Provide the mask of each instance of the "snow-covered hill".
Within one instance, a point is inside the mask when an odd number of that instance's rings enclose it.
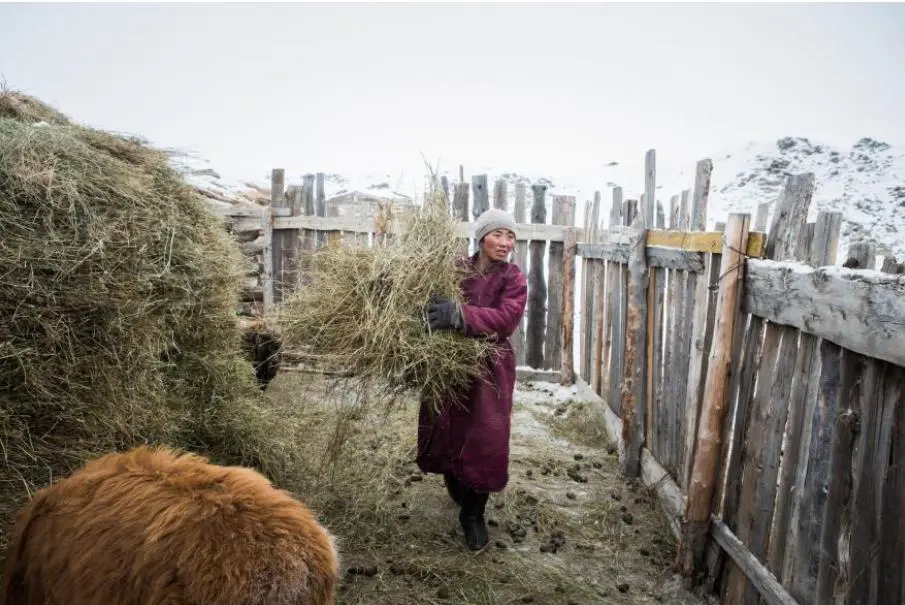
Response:
[[[808,219],[814,221],[818,211],[840,211],[843,215],[842,236],[840,246],[843,250],[852,241],[870,241],[876,243],[880,252],[885,247],[901,260],[905,254],[905,150],[874,139],[862,138],[849,149],[837,148],[798,137],[789,137],[767,144],[748,144],[737,150],[715,156],[708,218],[712,221],[725,221],[729,212],[749,212],[754,216],[758,203],[776,200],[783,186],[785,175],[812,171],[815,176],[815,191]],[[681,181],[693,183],[693,171],[686,171]]]
[[[194,153],[176,150],[172,150],[170,164],[182,173],[187,182],[206,197],[219,202],[245,204],[249,203],[265,205],[270,203],[270,175],[256,175],[252,178],[238,179],[222,175],[206,160]],[[350,176],[333,173],[324,173],[324,190],[326,199],[351,192],[362,193],[377,197],[399,201],[412,199],[408,195],[399,192],[398,182],[390,173],[373,173]],[[302,185],[302,175],[286,174],[285,186]]]
[[[755,215],[758,204],[777,201],[786,175],[804,172],[815,173],[815,189],[808,220],[814,221],[819,210],[835,210],[844,213],[840,253],[853,241],[873,241],[881,252],[905,258],[905,150],[874,139],[863,138],[847,149],[799,137],[786,137],[776,141],[751,143],[711,155],[714,164],[708,208],[708,229],[732,212],[746,212]],[[470,182],[472,174],[487,174],[490,188],[498,177],[509,182],[509,199],[513,199],[515,182],[547,184],[548,221],[551,214],[552,195],[560,194],[576,195],[577,224],[583,224],[585,202],[592,199],[596,190],[603,195],[602,221],[605,228],[613,186],[622,186],[624,199],[637,198],[643,191],[643,157],[605,160],[594,174],[526,174],[465,163],[465,178]],[[418,165],[399,169],[355,174],[325,173],[325,192],[328,198],[353,189],[388,199],[421,198],[426,180],[426,168]],[[224,178],[198,157],[180,156],[173,163],[185,172],[189,181],[212,198],[225,201],[266,203],[269,198],[269,175],[257,175],[249,179]],[[695,162],[677,163],[661,154],[657,159],[657,198],[668,209],[670,197],[694,186]],[[439,172],[447,176],[451,186],[458,180],[458,168]],[[300,184],[302,175],[287,174],[287,185]]]

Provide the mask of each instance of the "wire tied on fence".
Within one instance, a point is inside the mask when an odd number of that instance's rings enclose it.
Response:
[[[724,247],[740,256],[740,261],[727,269],[727,271],[717,277],[717,279],[709,284],[708,291],[713,292],[719,290],[720,283],[729,275],[732,274],[744,266],[749,258],[754,258],[754,256],[749,254],[746,250],[733,246],[732,244],[727,242],[727,237],[724,233],[721,238],[721,241]]]

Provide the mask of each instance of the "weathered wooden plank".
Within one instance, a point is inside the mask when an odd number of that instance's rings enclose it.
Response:
[[[623,280],[624,266],[617,263],[611,263],[608,269],[608,276],[609,280],[607,294],[609,300],[608,323],[608,340],[605,348],[609,355],[607,390],[607,400],[613,412],[618,414],[620,397],[619,386],[621,379],[621,363],[624,347],[622,328],[624,317],[621,312],[622,308],[621,300],[624,295]],[[622,191],[621,187],[614,187],[610,220],[610,231],[614,231],[624,223]]]
[[[469,217],[469,199],[470,185],[464,178],[464,167],[459,165],[459,178],[454,187],[452,207],[451,209],[452,217],[461,223],[468,223]],[[469,244],[473,230],[471,230],[466,233],[459,233],[461,237],[459,241],[460,250],[463,255],[468,254],[469,250]]]
[[[804,605],[816,605],[815,597],[818,576],[819,554],[826,498],[826,487],[829,480],[830,464],[830,447],[838,403],[840,348],[831,342],[823,340],[819,343],[820,357],[820,375],[818,397],[814,413],[812,439],[810,445],[807,478],[801,498],[802,507],[797,535],[799,539],[795,573],[791,580],[790,590],[794,597]]]
[[[853,476],[860,448],[856,447],[856,441],[861,430],[861,415],[859,389],[868,360],[864,356],[841,347],[837,357],[839,366],[837,398],[838,411],[835,416],[832,438],[829,449],[828,478],[826,485],[826,499],[823,512],[816,586],[814,599],[816,603],[829,602],[835,598],[843,600],[850,586],[851,576],[851,555],[852,510],[855,482]],[[875,247],[870,244],[855,244],[850,247],[846,264],[851,267],[872,267],[875,263]]]
[[[616,286],[616,274],[619,270],[619,265],[611,262],[604,262],[605,281],[602,295],[606,301],[603,305],[602,325],[602,338],[600,366],[600,385],[598,393],[604,398],[612,411],[615,403],[612,399],[612,382],[611,367],[613,339],[613,319],[614,313],[613,298]],[[617,202],[617,189],[614,187],[608,218],[606,222],[607,230],[601,228],[598,233],[598,242],[603,233],[613,232],[618,229],[621,222],[619,215],[621,211],[621,189],[618,193],[619,200]]]
[[[882,571],[879,580],[876,603],[905,603],[905,567],[902,563],[905,559],[905,367],[890,367],[886,377],[884,397],[884,412],[882,426],[888,427],[881,442],[888,445],[888,457],[882,455],[882,449],[880,458],[886,462],[886,471],[882,478],[882,490],[879,503],[882,530],[878,551],[877,567]]]
[[[686,227],[672,227],[668,230],[658,229],[649,229],[647,243],[648,247],[657,247],[674,250],[678,250],[708,254],[720,254],[722,242],[722,231],[688,231]],[[766,235],[761,232],[752,232],[745,253],[748,257],[759,258],[763,256]],[[611,229],[599,233],[599,244],[625,243],[630,235],[631,229],[622,229],[616,232]],[[578,252],[588,251],[591,255],[597,249],[593,246],[583,246]],[[687,191],[682,193],[687,196]]]
[[[718,476],[723,426],[728,408],[728,390],[737,317],[742,260],[741,253],[748,235],[750,216],[746,214],[732,214],[729,218],[721,261],[720,273],[723,277],[719,287],[714,344],[710,353],[704,396],[697,433],[698,437],[688,488],[688,495],[683,522],[683,535],[678,556],[684,574],[693,584],[702,580],[703,564],[714,492]]]
[[[742,479],[742,494],[743,504],[740,510],[740,529],[746,529],[738,535],[745,541],[751,553],[763,561],[768,561],[768,541],[773,518],[782,442],[788,409],[786,403],[791,386],[797,350],[798,332],[793,329],[767,325],[761,350],[762,360],[757,377],[758,382],[752,403],[753,416],[745,452],[746,456]],[[749,583],[744,602],[756,604],[756,588]]]
[[[733,447],[733,443],[743,443],[748,413],[748,405],[753,389],[757,364],[750,361],[758,352],[759,340],[748,336],[751,320],[756,319],[753,326],[758,331],[762,325],[760,318],[754,318],[744,313],[739,322],[740,336],[737,349],[738,359],[734,361],[734,367],[741,369],[733,373],[732,393],[737,395],[731,418],[727,418],[727,424],[724,432],[728,437],[725,443],[723,452],[724,482],[720,495],[720,502],[718,510],[728,512],[728,518],[734,519],[739,486],[741,458],[738,445]],[[770,203],[759,204],[755,229],[764,232],[767,228],[766,224]],[[714,567],[715,573],[720,571]]]
[[[472,175],[472,191],[473,203],[472,214],[475,219],[478,217],[490,207],[489,200],[489,194],[487,184],[488,180],[486,174]]]
[[[656,433],[657,421],[660,416],[664,399],[663,386],[663,371],[662,360],[665,284],[665,270],[661,268],[649,268],[647,347],[647,374],[648,378],[647,389],[647,413],[646,422],[647,434],[646,443],[651,452],[656,456],[658,452]],[[657,201],[656,208],[656,226],[663,229],[665,220],[662,204]]]
[[[681,430],[679,409],[680,403],[686,401],[688,357],[688,347],[686,346],[690,324],[690,312],[687,291],[689,272],[680,272],[677,276],[674,309],[675,313],[670,374],[670,387],[667,397],[665,440],[661,457],[661,463],[675,478],[680,487],[687,488],[677,471],[678,437]],[[680,199],[678,215],[678,228],[683,231],[688,231],[691,221],[690,190],[683,190]]]
[[[711,522],[711,530],[714,538],[723,550],[728,553],[738,568],[742,570],[763,597],[768,605],[800,605],[797,601],[792,597],[769,570],[754,556],[746,549],[744,544],[734,535],[729,527],[721,520],[714,518]]]
[[[752,554],[766,561],[770,560],[769,539],[774,518],[780,462],[789,406],[788,400],[793,380],[799,333],[794,327],[768,325],[765,330],[762,352],[764,362],[770,361],[770,368],[761,365],[754,405],[757,412],[757,427],[759,431],[749,443],[747,465],[742,482],[749,478],[754,491],[747,545]],[[794,198],[793,207],[798,207],[803,215],[796,218],[797,233],[780,240],[780,245],[774,249],[775,255],[802,259],[808,256],[811,237],[806,224],[802,224],[812,197],[814,185],[814,175],[809,173],[788,178],[783,195]],[[755,587],[749,584],[746,597],[746,603],[756,604],[757,594]],[[780,572],[776,565],[770,568],[775,574]],[[780,203],[779,209],[788,206]]]
[[[582,293],[580,311],[580,344],[579,375],[590,383],[590,345],[589,338],[590,334],[591,316],[593,305],[593,292],[589,286],[592,279],[589,268],[589,259],[581,257],[582,275]],[[592,202],[585,201],[583,241],[590,241]]]
[[[815,223],[807,223],[800,233],[797,244],[796,252],[793,258],[796,259],[803,259],[808,256],[815,234]]]
[[[688,231],[681,226],[678,230],[653,230],[649,233],[648,246],[659,246],[708,253],[720,253],[722,244],[722,231]],[[766,234],[759,232],[751,232],[745,251],[746,256],[753,258],[761,258],[764,254]]]
[[[562,345],[563,301],[563,268],[564,246],[563,242],[554,242],[549,242],[547,277],[548,281],[547,326],[545,342],[544,369],[555,369],[561,366]],[[554,195],[552,202],[552,224],[570,226],[574,224],[575,212],[575,196]]]
[[[324,173],[318,172],[315,176],[315,210],[314,215],[322,218],[326,216],[325,189]],[[323,230],[316,231],[316,247],[320,248],[326,245],[327,241],[327,232]],[[331,229],[332,232],[338,229]]]
[[[300,221],[297,225],[288,225],[289,228],[302,228],[302,253],[308,255],[306,262],[303,266],[307,268],[311,267],[311,260],[310,253],[316,249],[317,243],[317,227],[305,224],[301,222],[301,217],[290,217],[289,221]],[[316,216],[315,190],[315,184],[316,178],[314,173],[306,173],[303,177],[303,188],[304,213],[305,217],[312,217]],[[274,219],[274,229],[280,228],[275,221],[284,219],[281,216],[280,219]]]
[[[668,429],[667,424],[668,420],[667,411],[671,403],[670,399],[673,389],[672,383],[674,374],[673,362],[676,343],[676,329],[677,281],[681,272],[678,267],[672,267],[667,270],[667,285],[665,307],[665,347],[663,365],[664,396],[665,398],[657,420],[658,426],[658,460],[662,461],[667,439]],[[668,228],[671,230],[678,229],[679,221],[679,195],[672,195],[670,201],[670,208]],[[648,248],[649,263],[653,264],[653,251],[657,248]],[[701,268],[703,268],[703,255],[701,255]]]
[[[705,267],[705,253],[647,245],[648,266],[666,269],[673,269],[701,273]],[[595,244],[578,244],[577,253],[584,258],[593,259],[599,259],[626,264],[630,253],[629,243],[597,243]]]
[[[793,560],[786,566],[793,571],[787,579],[793,594],[803,603],[809,605],[814,603],[817,590],[819,567],[819,553],[821,549],[830,467],[831,445],[838,405],[838,384],[842,349],[833,343],[825,340],[820,343],[821,362],[819,372],[815,367],[811,372],[812,377],[819,374],[819,379],[808,385],[808,395],[810,399],[816,383],[817,392],[813,415],[811,436],[808,442],[808,458],[805,478],[798,478],[802,487],[801,500],[801,509],[795,535],[798,542],[797,553],[792,553]],[[865,264],[871,260],[865,256],[862,260]]]
[[[366,233],[371,233],[378,229],[374,217],[334,217],[301,216],[297,217],[280,217],[274,218],[274,229],[308,229],[324,231],[337,230]],[[518,223],[518,241],[539,240],[563,242],[565,225],[552,225],[525,223]],[[457,234],[468,238],[474,231],[476,222],[458,223],[456,227]],[[387,232],[395,234],[401,233],[401,226],[397,223],[391,223],[388,227]]]
[[[543,369],[545,358],[544,344],[546,328],[547,302],[547,285],[544,277],[542,263],[547,242],[543,240],[532,239],[530,243],[530,270],[528,278],[529,285],[527,306],[526,351],[525,363],[529,366],[536,369]],[[544,224],[546,219],[546,208],[545,203],[546,185],[536,184],[532,186],[533,196],[533,203],[531,211],[531,222],[537,224]]]
[[[768,567],[786,584],[791,586],[792,562],[798,549],[798,522],[801,503],[801,493],[804,487],[814,410],[817,400],[816,391],[808,386],[819,381],[818,338],[808,334],[799,334],[797,356],[788,397],[788,418],[787,422],[788,446],[784,453],[775,509],[776,513],[768,563]],[[815,234],[810,244],[807,262],[813,266],[834,265],[841,226],[841,213],[819,212],[815,227]]]
[[[706,373],[704,361],[704,347],[706,334],[710,283],[705,275],[688,274],[687,293],[692,297],[686,299],[686,304],[691,304],[691,331],[689,335],[688,384],[684,406],[684,417],[681,424],[683,432],[679,436],[678,445],[681,449],[676,454],[676,471],[679,476],[679,485],[689,485],[689,480],[696,441],[698,417],[700,411]],[[705,229],[712,171],[712,160],[703,160],[698,163],[694,189],[691,228],[701,230]],[[745,242],[748,236],[749,226],[746,225]]]
[[[629,477],[639,477],[641,450],[644,443],[645,431],[647,357],[645,353],[648,306],[647,302],[648,278],[644,240],[646,233],[640,218],[635,222],[635,228],[641,231],[638,243],[632,246],[633,251],[628,264],[628,278],[625,352],[622,379],[620,405],[625,453],[622,463],[622,473]]]
[[[687,475],[683,472],[685,455],[685,436],[689,429],[687,404],[689,393],[696,390],[689,381],[689,375],[696,363],[694,342],[696,338],[696,330],[701,327],[694,322],[698,307],[697,301],[699,288],[698,283],[703,280],[697,274],[687,273],[685,281],[684,290],[680,295],[683,299],[683,316],[680,320],[681,328],[681,347],[679,359],[683,377],[683,384],[681,390],[681,398],[674,402],[670,409],[668,441],[667,445],[669,464],[668,468],[676,477],[678,485],[688,488]],[[698,162],[696,171],[695,184],[690,202],[686,209],[686,230],[699,230],[704,228],[704,222],[697,222],[699,215],[697,210],[704,193],[710,190],[702,185],[709,182],[708,162]]]
[[[523,317],[511,339],[516,357],[516,364],[520,366],[525,364],[525,353],[526,349],[525,334],[526,317]],[[526,188],[524,183],[518,182],[515,187],[515,198],[513,216],[517,224],[524,223],[526,214]],[[516,240],[514,252],[514,263],[527,275],[528,273],[528,243],[523,240]]]
[[[606,263],[600,260],[591,260],[595,267],[592,285],[594,292],[593,330],[592,341],[593,352],[592,357],[591,385],[594,392],[599,395],[603,392],[606,357],[605,352],[605,338],[607,322],[606,288],[607,280],[607,268]]]
[[[656,185],[656,151],[650,148],[645,155],[645,185],[644,200],[642,220],[644,226],[649,229],[654,227],[656,223],[655,209]]]
[[[603,296],[603,292],[596,292],[595,287],[597,273],[603,270],[600,261],[582,258],[584,289],[584,307],[582,311],[582,333],[583,337],[582,350],[582,371],[586,381],[596,389],[600,381],[594,375],[594,361],[596,357],[596,345],[600,344],[594,339],[596,327],[600,320],[599,315],[595,314],[597,300]],[[600,191],[595,192],[594,201],[586,206],[585,217],[585,241],[594,242],[597,238],[601,200]]]
[[[506,179],[499,178],[495,180],[494,186],[493,207],[497,209],[507,210],[508,185]]]
[[[779,387],[786,389],[782,397],[787,397],[791,376],[787,369],[794,365],[794,346],[787,341],[785,351],[781,350],[784,331],[797,338],[797,334],[784,330],[779,326],[767,324],[763,328],[763,337],[752,331],[749,336],[758,337],[759,345],[756,387],[750,402],[745,441],[740,446],[743,461],[739,507],[734,519],[737,525],[736,534],[747,546],[755,557],[766,560],[768,539],[776,487],[776,472],[787,410],[785,403],[777,409],[776,399],[772,396],[776,379],[780,381]],[[777,205],[765,251],[768,258],[787,258],[795,254],[799,233],[804,227],[813,192],[814,178],[812,172],[787,177]],[[729,571],[729,603],[755,604],[757,595],[756,590],[737,568]],[[750,283],[745,275],[745,297],[750,294],[747,290]],[[748,272],[753,261],[751,258],[748,262]]]
[[[707,274],[707,291],[704,295],[706,300],[705,304],[707,309],[706,317],[704,321],[704,327],[703,344],[701,352],[702,359],[700,372],[702,376],[706,376],[716,319],[716,306],[718,291],[718,287],[721,277],[720,273],[721,255],[714,254],[709,256],[707,263],[709,270]],[[737,361],[741,345],[741,337],[745,331],[739,328],[736,334],[737,338],[733,340],[735,344],[733,363]],[[703,400],[704,392],[704,380],[699,378],[698,385],[699,385],[697,398],[699,402]],[[690,464],[688,452],[688,447],[686,447],[684,457],[687,465],[686,474],[690,473]],[[720,498],[722,495],[720,482],[718,480],[716,492]],[[736,320],[737,325],[744,322]],[[693,454],[693,444],[691,448]]]
[[[722,452],[722,485],[717,494],[718,498],[714,505],[730,528],[737,526],[741,479],[742,456],[748,433],[751,398],[753,394],[758,366],[763,322],[761,318],[744,314],[740,317],[736,355],[732,366],[739,369],[733,373],[731,387],[734,398],[733,407],[724,427],[724,433],[727,437]],[[720,552],[709,563],[710,583],[718,584],[726,594],[731,566],[727,566],[725,558]],[[770,203],[759,205],[755,229],[762,232],[766,231],[767,210]]]
[[[627,353],[627,327],[629,296],[628,292],[630,276],[628,266],[623,264],[619,277],[620,296],[615,300],[616,306],[616,312],[619,318],[619,338],[618,342],[619,348],[618,366],[615,370],[614,393],[613,399],[615,411],[621,416],[621,404],[622,396],[625,386],[624,376],[625,370],[625,361]],[[638,200],[623,200],[622,205],[622,220],[626,231],[632,230],[636,238],[640,238],[640,231],[629,227],[637,219],[638,205]]]
[[[848,544],[840,544],[840,537],[850,534],[852,486],[851,468],[854,451],[855,436],[858,430],[858,380],[863,370],[864,357],[843,350],[838,353],[839,366],[838,391],[838,412],[835,416],[835,423],[829,461],[829,470],[822,532],[821,537],[816,591],[814,602],[819,604],[834,602],[837,590],[842,594],[846,593],[849,569]]]
[[[440,190],[443,196],[443,200],[445,205],[448,210],[451,210],[451,202],[449,181],[448,176],[444,175],[440,177]]]
[[[468,222],[468,216],[469,184],[460,178],[460,181],[456,183],[454,191],[454,197],[452,207],[453,218],[461,222]]]
[[[573,385],[575,380],[573,349],[574,318],[575,280],[575,248],[580,232],[578,228],[573,227],[566,230],[566,238],[564,243],[562,276],[561,341],[561,384],[568,386]]]
[[[263,311],[266,313],[270,311],[274,304],[274,265],[273,234],[272,219],[270,214],[265,212],[260,219],[260,227],[263,233],[263,271],[262,278],[263,300]],[[278,178],[274,171],[272,174],[272,193],[273,191],[273,181]],[[273,202],[273,192],[271,201]]]
[[[905,470],[900,469],[905,463],[897,449],[905,436],[905,424],[897,414],[902,408],[901,376],[905,373],[905,368],[870,359],[862,384],[860,408],[861,421],[858,436],[856,467],[852,469],[855,480],[855,499],[853,503],[853,527],[851,543],[851,579],[848,602],[854,605],[894,602],[905,597],[901,562],[905,561],[905,547],[901,551],[897,562],[886,554],[895,551],[889,546],[904,540],[902,530],[905,525],[901,488],[905,486]],[[888,263],[886,257],[883,264],[883,272],[896,273],[898,269],[896,262]],[[887,490],[899,495],[897,500],[889,500]],[[887,510],[886,503],[897,503],[898,507]]]
[[[734,459],[729,455],[739,449],[734,443],[736,437],[733,431],[739,410],[736,394],[740,392],[743,382],[746,378],[750,380],[749,394],[753,386],[755,364],[747,364],[751,368],[745,376],[744,355],[747,353],[745,339],[751,319],[749,315],[739,314],[736,321],[736,329],[733,342],[733,349],[730,363],[733,370],[730,377],[728,405],[730,409],[726,415],[722,428],[723,439],[721,445],[719,468],[712,504],[712,514],[722,518],[727,518],[727,490],[733,485],[730,480],[738,477],[737,466],[730,468]],[[726,570],[726,565],[731,563],[714,540],[707,543],[706,558],[708,576],[704,587],[711,593],[718,594],[723,586],[719,583]],[[712,334],[711,341],[707,349],[709,357],[712,346]],[[733,503],[731,511],[735,512],[737,508]],[[735,489],[732,494],[737,496],[739,490]],[[741,458],[735,457],[736,462]]]
[[[286,292],[292,292],[297,287],[300,269],[299,264],[299,252],[301,248],[301,230],[282,230],[284,241],[284,266],[283,270]],[[291,212],[293,216],[301,216],[304,202],[304,193],[302,187],[296,186],[292,188],[291,195],[287,194]]]
[[[781,263],[765,260],[750,260],[745,282],[744,310],[779,324],[794,326],[808,333],[824,338],[853,351],[905,366],[905,325],[898,319],[905,316],[905,276],[877,272],[829,267],[814,269],[798,263]]]
[[[881,271],[885,273],[901,273],[900,266],[898,263],[896,258],[892,256],[884,257],[883,262],[881,266]]]
[[[846,469],[851,474],[852,488],[851,506],[847,512],[850,519],[847,529],[837,539],[840,549],[840,561],[849,565],[840,571],[847,578],[848,590],[843,592],[837,582],[836,597],[845,595],[849,605],[871,605],[878,602],[879,578],[882,569],[878,568],[882,529],[879,504],[889,456],[890,443],[884,437],[883,419],[885,400],[884,396],[885,376],[889,371],[889,364],[873,359],[865,358],[857,395],[850,410],[858,424],[853,447],[855,455]],[[848,552],[843,552],[847,544]]]
[[[286,251],[287,243],[283,231],[272,234],[271,243],[271,248],[273,279],[273,303],[282,302],[284,290],[284,265],[286,261]],[[271,171],[271,209],[281,209],[289,207],[285,202],[285,169],[278,168]]]

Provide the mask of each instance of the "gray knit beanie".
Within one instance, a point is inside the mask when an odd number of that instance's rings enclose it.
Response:
[[[479,242],[489,233],[497,229],[506,229],[511,231],[517,235],[516,228],[516,223],[513,217],[507,212],[499,209],[491,208],[484,212],[477,218],[474,237]]]

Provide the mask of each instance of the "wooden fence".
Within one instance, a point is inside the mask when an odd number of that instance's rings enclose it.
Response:
[[[905,278],[902,266],[887,258],[880,272],[872,269],[875,250],[869,245],[854,245],[843,264],[836,259],[842,215],[820,212],[815,223],[805,223],[815,182],[810,174],[789,177],[781,198],[760,203],[752,226],[749,214],[734,214],[714,231],[705,231],[712,165],[708,159],[698,163],[693,187],[670,198],[668,216],[656,198],[655,152],[647,154],[644,195],[624,201],[620,187],[613,190],[607,229],[603,229],[601,195],[586,203],[583,228],[575,228],[576,198],[552,195],[552,216],[546,220],[546,186],[494,182],[492,201],[485,174],[443,185],[464,238],[474,230],[472,220],[491,205],[511,210],[521,227],[513,259],[529,276],[529,299],[525,319],[513,340],[519,365],[560,372],[560,379],[599,403],[610,435],[618,442],[623,472],[654,487],[680,543],[678,564],[691,585],[704,583],[728,604],[905,603],[905,367]],[[302,186],[287,191],[279,168],[273,171],[272,208],[227,217],[234,231],[253,230],[260,236],[247,251],[262,260],[261,278],[254,290],[265,307],[275,304],[298,278],[297,251],[331,243],[370,245],[379,237],[391,237],[394,229],[383,212],[363,217],[329,217],[325,210],[322,176],[306,175]],[[573,368],[573,321],[580,309],[578,364]],[[580,262],[582,283],[573,282]]]
[[[574,257],[581,230],[574,227],[576,209],[574,196],[556,195],[551,198],[552,217],[547,217],[547,186],[517,183],[510,187],[503,179],[495,181],[491,198],[486,175],[474,175],[469,183],[462,178],[451,186],[445,178],[442,182],[453,217],[459,221],[459,233],[471,244],[470,234],[474,231],[474,219],[491,206],[511,211],[520,226],[513,260],[526,270],[529,283],[529,296],[525,316],[512,340],[518,365],[537,370],[559,371],[566,365],[566,376],[572,376],[574,299]],[[228,229],[242,241],[246,254],[259,269],[252,272],[243,297],[241,314],[257,315],[279,303],[287,292],[296,286],[303,271],[299,266],[300,252],[324,245],[373,245],[381,238],[391,237],[399,229],[398,213],[406,210],[404,205],[377,204],[377,212],[360,216],[328,216],[322,173],[305,175],[301,187],[285,188],[284,169],[273,169],[270,208],[234,208],[218,211],[226,221]]]
[[[842,215],[820,212],[815,223],[805,223],[815,182],[812,174],[790,176],[774,209],[768,237],[764,239],[770,203],[760,204],[752,229],[750,215],[732,214],[716,240],[701,231],[706,219],[711,162],[699,162],[693,190],[670,199],[670,232],[652,230],[665,222],[664,213],[653,205],[655,166],[649,154],[644,204],[622,201],[616,189],[609,223],[633,226],[604,232],[591,225],[577,251],[585,268],[579,386],[602,403],[610,432],[618,440],[624,474],[641,477],[658,492],[681,545],[677,563],[692,585],[704,583],[727,604],[905,603],[905,307],[903,266],[887,258],[880,271],[874,270],[875,247],[855,244],[840,267],[836,260]]]

